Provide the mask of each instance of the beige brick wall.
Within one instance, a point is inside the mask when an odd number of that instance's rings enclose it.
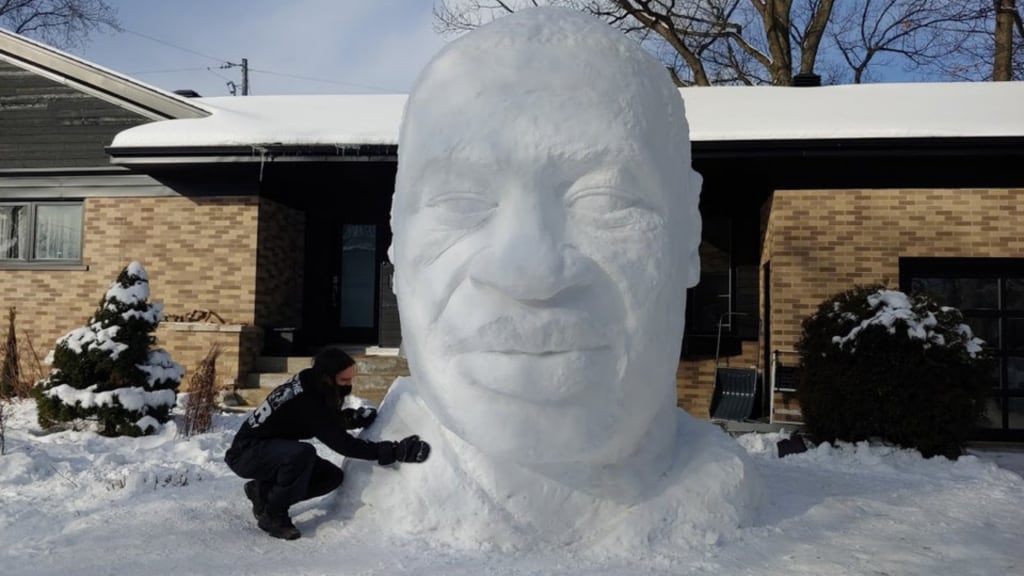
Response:
[[[213,311],[228,324],[254,324],[258,211],[258,199],[250,197],[214,197],[204,198],[160,197],[155,198],[89,198],[85,204],[85,238],[83,260],[89,267],[91,300],[98,300],[107,286],[124,266],[134,259],[140,261],[149,273],[151,298],[164,303],[164,312],[169,315],[184,315],[198,308]],[[86,315],[92,313],[92,306],[87,306]]]
[[[1024,189],[888,189],[880,190],[778,190],[764,207],[762,263],[771,261],[771,348],[792,351],[801,333],[801,323],[825,298],[856,285],[884,281],[896,289],[899,283],[899,257],[1024,257]],[[695,417],[706,418],[714,388],[714,360],[680,362],[677,374],[679,405]],[[722,365],[753,366],[759,356],[756,342],[745,342],[741,356],[723,360]],[[799,409],[791,394],[776,395],[777,408]],[[797,358],[787,355],[786,360],[794,363]],[[760,366],[766,375],[770,367]]]
[[[227,325],[208,323],[190,323],[164,322],[159,327],[156,334],[160,346],[170,351],[174,360],[186,368],[186,375],[180,388],[181,392],[188,390],[189,380],[195,369],[210,351],[213,346],[217,346],[220,351],[216,364],[216,385],[222,389],[229,389],[245,383],[238,379],[253,370],[253,361],[259,351],[263,332],[254,326]]]
[[[256,308],[255,312],[256,324],[263,327],[301,327],[302,317],[305,230],[305,213],[262,198],[260,203],[258,244]]]
[[[196,309],[209,309],[229,324],[253,325],[258,207],[256,198],[232,197],[189,198],[178,197],[108,198],[86,198],[84,208],[83,270],[0,270],[0,307],[18,306],[17,328],[22,347],[30,344],[41,359],[52,349],[57,338],[88,321],[117,274],[133,259],[142,263],[150,277],[151,302],[163,302],[166,315],[184,315]],[[157,333],[158,342],[189,370],[206,354],[207,340],[184,340],[162,328]],[[229,357],[224,362],[223,377],[244,366]]]
[[[1024,257],[1024,189],[884,189],[880,190],[775,191],[768,223],[761,262],[771,260],[771,332],[773,349],[792,349],[800,336],[802,320],[814,312],[821,300],[855,285],[884,281],[896,289],[899,279],[898,261],[900,257]]]

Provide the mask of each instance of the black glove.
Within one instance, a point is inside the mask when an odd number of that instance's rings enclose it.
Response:
[[[424,441],[420,440],[418,435],[412,435],[398,442],[395,453],[396,459],[401,462],[414,463],[419,463],[423,462],[429,457],[430,451],[430,445]]]
[[[345,430],[359,429],[369,427],[374,421],[377,415],[377,411],[373,407],[364,406],[359,408],[346,408],[340,411]]]
[[[407,463],[420,463],[425,461],[429,457],[430,449],[430,445],[424,441],[420,440],[417,435],[411,435],[398,442],[386,441],[378,443],[378,464],[383,465],[389,465],[397,461]]]

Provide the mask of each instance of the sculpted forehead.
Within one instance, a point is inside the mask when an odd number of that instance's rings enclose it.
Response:
[[[453,41],[426,67],[415,84],[407,102],[399,138],[396,187],[391,214],[396,243],[419,242],[404,222],[416,213],[431,188],[458,190],[518,189],[553,192],[570,189],[577,178],[614,166],[636,178],[611,178],[613,184],[635,183],[640,197],[662,199],[671,234],[700,235],[696,212],[700,181],[691,176],[688,131],[682,99],[664,67],[636,43],[599,20],[574,11],[548,8],[524,11],[498,19]]]
[[[484,150],[491,157],[503,157],[527,144],[539,155],[557,151],[560,155],[586,154],[595,146],[648,147],[647,155],[668,145],[678,149],[680,138],[666,127],[673,103],[678,110],[678,121],[683,122],[681,102],[664,69],[632,41],[595,19],[575,12],[554,10],[503,18],[454,41],[428,65],[411,93],[400,139],[400,153],[410,162],[424,149],[443,157],[472,155],[474,150]]]

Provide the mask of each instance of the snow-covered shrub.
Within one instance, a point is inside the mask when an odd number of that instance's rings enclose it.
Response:
[[[38,423],[45,428],[58,423],[80,420],[97,420],[100,434],[138,436],[156,431],[160,424],[167,421],[176,402],[177,389],[184,374],[182,367],[173,361],[165,350],[154,347],[156,340],[152,334],[163,319],[162,304],[148,302],[149,290],[148,276],[140,263],[133,261],[123,270],[107,292],[87,326],[73,330],[59,339],[53,353],[53,366],[49,376],[39,381],[33,389],[38,408]]]
[[[20,367],[20,360],[15,325],[16,310],[13,306],[9,310],[9,321],[7,337],[2,346],[3,360],[0,366],[0,398],[6,399],[24,394],[25,390],[20,385],[22,381]]]
[[[803,334],[796,347],[801,356],[802,376],[797,393],[807,430],[820,441],[860,441],[875,438],[920,451],[925,457],[939,454],[954,458],[961,454],[964,443],[982,415],[992,359],[983,341],[975,337],[958,310],[941,306],[922,294],[909,295],[877,285],[853,288],[825,300],[814,314],[803,321]]]

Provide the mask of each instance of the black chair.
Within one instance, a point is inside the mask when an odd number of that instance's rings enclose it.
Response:
[[[715,377],[715,385],[710,407],[710,416],[712,420],[721,420],[742,421],[750,419],[755,407],[758,383],[758,374],[756,368],[735,368],[722,367],[716,368]]]

